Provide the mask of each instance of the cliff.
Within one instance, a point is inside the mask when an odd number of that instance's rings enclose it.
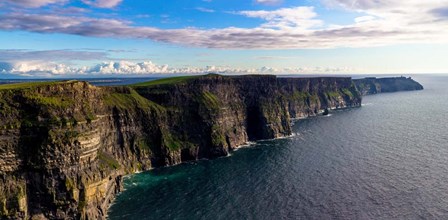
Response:
[[[355,79],[353,80],[356,86],[362,95],[369,95],[373,94],[389,92],[406,91],[419,90],[423,90],[423,86],[409,77],[407,78],[402,76],[400,77],[378,78],[373,77],[361,79]]]
[[[186,161],[224,156],[237,147],[249,141],[287,136],[291,134],[291,119],[316,115],[326,110],[361,106],[361,96],[351,78],[277,78],[273,76],[234,76],[207,75],[196,77],[181,77],[158,80],[126,87],[95,87],[85,82],[75,81],[0,85],[0,215],[2,219],[103,219],[115,194],[121,190],[121,177],[126,174],[157,167],[177,164]]]
[[[170,125],[169,132],[172,138],[167,144],[170,153],[168,158],[166,152],[153,151],[157,159],[152,165],[160,166],[173,164],[188,160],[225,156],[233,149],[249,141],[275,138],[290,135],[291,131],[290,119],[318,114],[327,108],[342,108],[360,106],[361,99],[350,78],[281,79],[274,76],[250,76],[226,77],[218,75],[206,75],[208,76],[188,80],[180,83],[151,82],[133,86],[137,93],[147,99],[152,101],[166,109],[166,113]]]

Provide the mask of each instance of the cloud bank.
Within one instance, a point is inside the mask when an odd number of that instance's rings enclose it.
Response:
[[[67,14],[37,14],[29,11],[25,13],[12,12],[0,14],[0,30],[14,31],[18,30],[23,31],[42,33],[60,33],[93,37],[124,38],[131,38],[146,39],[154,41],[195,47],[231,49],[292,49],[315,48],[358,47],[367,47],[406,43],[448,43],[448,22],[446,10],[447,0],[412,0],[404,2],[397,0],[371,1],[367,0],[323,0],[328,7],[335,7],[358,12],[366,15],[354,20],[352,24],[344,25],[325,24],[312,7],[302,7],[284,8],[270,11],[258,10],[234,12],[235,16],[244,16],[265,21],[260,26],[251,28],[243,28],[233,27],[210,29],[189,28],[173,29],[163,29],[147,26],[137,26],[128,20],[105,18],[96,18],[85,16],[71,16]],[[98,7],[113,7],[120,3],[120,0],[107,1],[101,0],[83,0],[88,4],[96,5]],[[36,1],[20,0],[15,4],[25,4],[33,6],[58,2],[63,0],[40,0]]]
[[[33,50],[7,49],[0,49],[0,61],[27,61],[31,60],[38,61],[46,61],[51,60],[49,61],[83,60],[90,60],[107,59],[107,53],[103,51],[96,51],[64,50],[43,50],[37,51]]]
[[[73,67],[65,64],[53,62],[25,61],[11,62],[0,61],[0,76],[4,74],[20,76],[39,77],[51,77],[90,76],[133,75],[131,76],[158,74],[203,74],[210,73],[233,74],[289,74],[312,73],[350,73],[357,70],[346,67],[306,67],[284,68],[275,68],[265,67],[249,69],[220,66],[190,67],[185,67],[177,68],[166,65],[158,65],[150,61],[139,62],[121,61],[110,61],[91,66]]]

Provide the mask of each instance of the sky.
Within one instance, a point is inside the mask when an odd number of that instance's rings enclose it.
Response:
[[[169,74],[233,73],[238,74],[381,74],[448,73],[448,0],[231,0],[0,0],[0,78],[5,77],[139,76]]]

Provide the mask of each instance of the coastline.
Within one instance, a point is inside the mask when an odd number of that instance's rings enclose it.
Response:
[[[299,119],[319,116],[328,110],[335,111],[361,107],[362,99],[351,78],[342,77],[306,78],[277,78],[273,76],[222,76],[213,74],[196,77],[167,79],[123,87],[96,87],[84,82],[76,81],[14,85],[14,94],[0,89],[0,93],[11,108],[11,113],[0,121],[0,128],[4,128],[0,134],[14,137],[8,145],[12,148],[4,156],[0,151],[0,160],[9,161],[10,155],[23,159],[0,169],[0,173],[6,178],[6,183],[0,182],[1,186],[12,190],[6,193],[8,205],[20,195],[24,202],[15,216],[46,216],[52,218],[104,219],[117,194],[123,190],[122,178],[159,167],[175,166],[185,162],[231,156],[232,152],[252,144],[249,140],[263,141],[293,137],[291,126]],[[40,200],[35,191],[44,192],[45,196],[59,195],[54,202],[63,205],[56,206]],[[56,99],[65,101],[66,97],[78,97],[84,103],[66,102],[54,105]],[[36,152],[25,155],[18,154],[28,146],[33,146]],[[38,115],[36,122],[20,118],[24,115]],[[19,140],[32,136],[29,145],[23,145]],[[25,168],[30,164],[36,167],[32,174]],[[22,103],[38,107],[21,109]],[[39,175],[49,182],[39,182]],[[59,186],[57,192],[53,190],[55,185]],[[26,130],[20,129],[24,125],[28,126]],[[50,155],[42,152],[57,152]],[[16,104],[16,100],[24,101]]]

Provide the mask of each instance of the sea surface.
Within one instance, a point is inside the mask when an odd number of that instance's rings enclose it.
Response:
[[[330,116],[320,116],[297,121],[293,128],[294,136],[284,139],[261,141],[249,147],[239,149],[227,157],[183,164],[128,176],[124,181],[125,191],[118,195],[108,214],[110,219],[275,219],[448,219],[448,77],[428,77],[420,76],[415,78],[424,85],[426,90],[383,94],[364,97],[362,107],[343,111],[332,112]]]

